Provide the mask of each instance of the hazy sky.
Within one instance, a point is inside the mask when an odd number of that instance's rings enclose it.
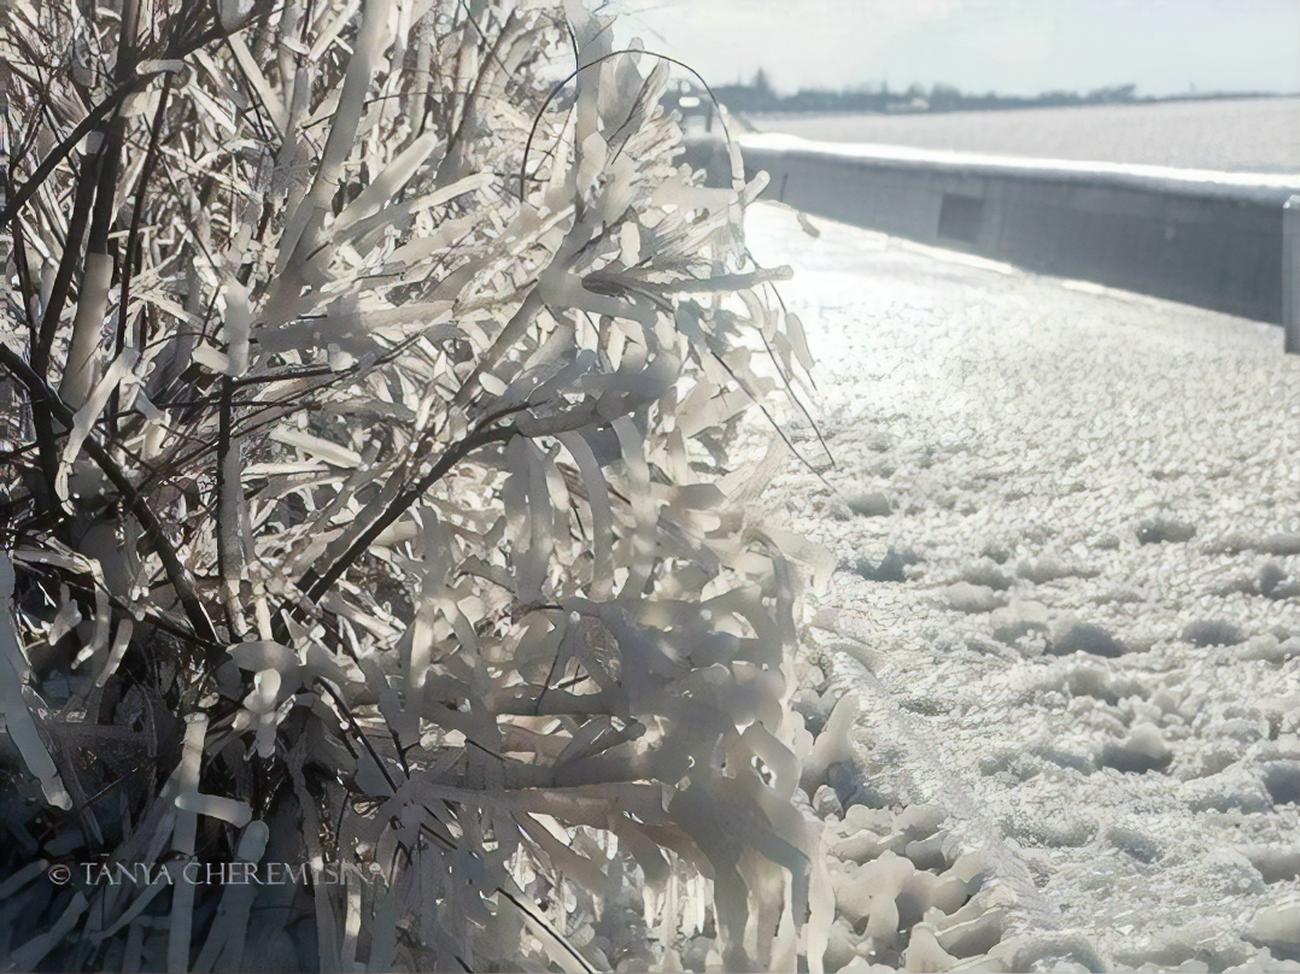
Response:
[[[946,81],[966,90],[1032,93],[1054,88],[1083,89],[1133,82],[1145,93],[1183,92],[1194,84],[1199,90],[1300,90],[1300,0],[615,0],[614,7],[624,12],[621,36],[641,35],[648,46],[686,59],[712,83],[751,78],[759,66],[767,68],[776,86],[786,91],[805,86],[839,87],[885,80],[894,88]]]

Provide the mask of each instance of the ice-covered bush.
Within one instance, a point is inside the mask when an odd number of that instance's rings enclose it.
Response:
[[[790,800],[801,776],[785,658],[798,626],[795,577],[778,537],[746,517],[746,503],[773,464],[734,469],[727,450],[741,414],[768,395],[786,395],[809,363],[797,322],[770,301],[771,272],[747,259],[739,217],[760,183],[705,190],[675,161],[681,132],[657,104],[670,70],[661,56],[614,50],[611,26],[578,6],[503,0],[103,0],[72,4],[9,0],[0,37],[5,105],[0,460],[0,693],[4,824],[0,952],[18,970],[589,969],[667,964],[697,930],[713,938],[727,968],[788,968],[829,923],[824,896],[809,893],[814,836]],[[192,864],[255,864],[259,883],[192,883]],[[94,864],[152,869],[145,881],[106,883]]]

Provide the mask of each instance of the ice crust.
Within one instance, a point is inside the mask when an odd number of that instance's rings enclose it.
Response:
[[[804,236],[790,212],[761,205],[749,215],[749,243],[761,262],[800,268],[782,295],[804,321],[816,359],[818,420],[838,463],[820,461],[816,436],[798,416],[782,417],[785,431],[820,475],[793,461],[764,497],[765,512],[831,549],[840,567],[816,607],[817,635],[805,648],[808,682],[795,697],[811,728],[820,731],[841,693],[863,697],[849,748],[827,743],[807,795],[827,822],[828,858],[839,908],[826,958],[828,970],[1061,969],[1300,970],[1300,587],[1300,359],[1282,357],[1277,329],[1175,304],[1042,278],[819,220],[820,238]],[[905,839],[904,817],[918,809],[936,818]],[[888,497],[888,510],[861,502]]]

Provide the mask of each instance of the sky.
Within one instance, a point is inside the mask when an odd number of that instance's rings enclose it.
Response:
[[[1053,89],[1084,90],[1134,82],[1143,94],[1244,90],[1300,91],[1300,0],[613,0],[612,7],[621,12],[620,38],[641,37],[648,48],[679,57],[699,70],[708,81],[722,84],[750,78],[763,66],[779,90],[888,83],[893,89],[947,82],[967,91],[1030,94]]]

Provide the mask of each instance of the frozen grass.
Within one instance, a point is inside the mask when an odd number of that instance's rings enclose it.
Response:
[[[0,852],[0,962],[20,970],[468,970],[672,968],[686,939],[729,969],[818,966],[829,918],[816,828],[796,810],[799,766],[813,742],[787,704],[794,687],[786,657],[801,627],[796,537],[769,532],[747,507],[765,472],[732,462],[733,428],[754,402],[790,396],[810,366],[798,320],[781,312],[769,286],[789,273],[748,259],[738,221],[763,180],[705,190],[676,159],[682,133],[657,102],[670,78],[664,57],[613,48],[611,24],[578,3],[454,2],[13,3],[0,24],[8,187],[0,204],[5,316],[0,324],[0,714],[0,816],[11,839]],[[189,881],[191,865],[293,868],[254,889]],[[83,870],[104,859],[153,871],[145,884],[101,884]],[[49,863],[70,870],[66,885],[45,879]]]

